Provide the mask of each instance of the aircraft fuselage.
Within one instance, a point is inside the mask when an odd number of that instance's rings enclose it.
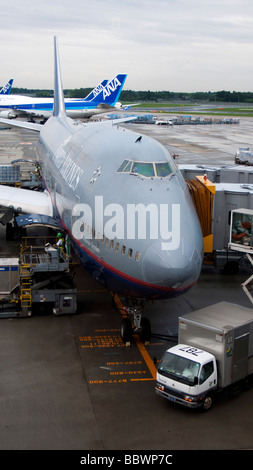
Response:
[[[168,298],[186,292],[198,279],[202,263],[203,239],[198,219],[189,193],[182,176],[169,153],[161,144],[154,140],[118,126],[96,124],[87,126],[68,119],[53,117],[44,126],[39,136],[38,151],[45,185],[50,194],[56,211],[64,228],[70,236],[84,267],[92,276],[109,289],[125,297],[153,299]]]

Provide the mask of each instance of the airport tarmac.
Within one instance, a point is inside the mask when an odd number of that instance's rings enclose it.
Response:
[[[187,294],[172,300],[161,301],[146,305],[145,314],[152,322],[152,335],[150,344],[144,347],[138,338],[129,347],[124,345],[120,337],[120,327],[122,311],[120,302],[87,275],[81,267],[77,265],[75,277],[78,289],[78,311],[76,315],[56,316],[49,312],[27,318],[0,319],[0,417],[0,450],[72,450],[89,451],[138,450],[168,452],[175,450],[224,450],[253,449],[253,427],[251,415],[253,410],[253,389],[236,395],[227,400],[219,400],[210,412],[202,413],[176,406],[156,395],[154,357],[159,361],[164,351],[174,344],[179,316],[219,301],[224,300],[252,307],[240,284],[250,275],[246,268],[235,275],[225,275],[212,266],[204,266],[198,283]],[[154,137],[168,147],[172,153],[177,154],[178,163],[233,164],[235,151],[241,146],[253,147],[252,128],[253,120],[241,117],[239,125],[186,126],[170,127],[131,124],[133,130]],[[0,165],[16,158],[35,158],[36,135],[23,130],[0,130]],[[3,256],[16,254],[20,242],[6,242],[4,230],[0,229],[0,251]]]
[[[176,156],[176,162],[179,163],[217,165],[224,164],[234,164],[234,159],[236,151],[241,147],[249,147],[253,149],[253,131],[252,126],[253,120],[250,118],[240,117],[240,124],[223,124],[189,125],[169,125],[165,126],[150,124],[131,124],[131,127],[140,132],[158,140],[167,147],[171,154]],[[159,113],[153,115],[159,120],[166,120],[173,116]]]

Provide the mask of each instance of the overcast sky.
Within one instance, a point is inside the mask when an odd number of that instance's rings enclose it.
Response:
[[[29,88],[53,88],[53,36],[57,35],[60,52],[63,88],[95,87],[104,77],[110,79],[118,73],[128,73],[124,89],[142,90],[199,91],[216,91],[220,90],[253,91],[253,0],[85,0],[0,0],[1,15],[0,42],[1,54],[0,85],[4,85],[10,78],[14,78],[14,86]]]

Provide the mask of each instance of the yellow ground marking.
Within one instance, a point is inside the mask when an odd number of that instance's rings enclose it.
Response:
[[[155,380],[157,371],[155,366],[147,351],[144,344],[142,342],[139,337],[139,335],[133,335],[134,340],[146,364],[152,376],[152,378],[148,379],[130,379],[133,380]],[[125,314],[123,306],[117,294],[115,294],[114,297],[115,302],[121,313],[123,317]]]

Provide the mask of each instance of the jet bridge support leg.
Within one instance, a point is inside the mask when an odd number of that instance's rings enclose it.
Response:
[[[252,304],[253,304],[253,297],[251,293],[253,290],[253,275],[252,275],[243,283],[242,284],[242,288],[248,297]],[[250,262],[253,267],[253,260],[252,256],[248,253],[246,255]]]

